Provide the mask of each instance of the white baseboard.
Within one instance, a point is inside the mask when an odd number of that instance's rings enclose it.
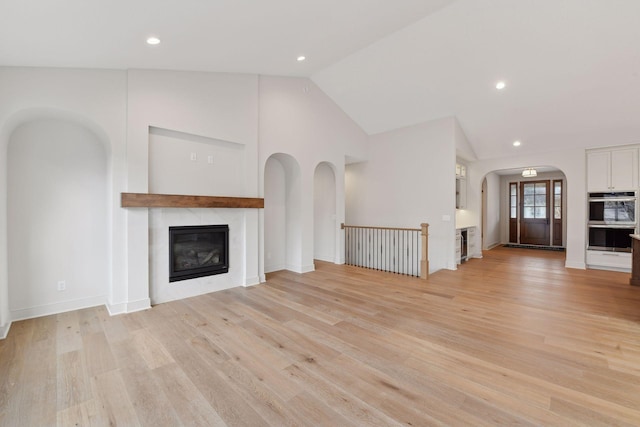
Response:
[[[306,265],[307,266],[299,265],[287,264],[286,267],[287,270],[301,274],[307,273],[310,272],[315,271],[315,266],[314,264]]]
[[[245,285],[245,287],[257,285],[261,283],[259,275],[254,277],[250,277],[245,279],[244,287]]]
[[[483,250],[490,250],[503,244],[499,242],[497,242],[495,243],[490,244]]]
[[[330,255],[320,254],[316,254],[318,255],[314,255],[314,259],[322,261],[334,263],[335,261],[335,257]]]
[[[151,308],[151,303],[150,298],[146,298],[139,300],[135,301],[131,301],[127,303],[127,313],[131,313],[133,312],[145,310]]]
[[[111,316],[145,310],[151,308],[150,299],[146,298],[141,300],[129,302],[120,303],[116,304],[110,304],[106,303],[105,305],[108,311]]]
[[[313,264],[309,264],[311,265],[303,266],[302,265],[302,269],[301,273],[306,273],[315,271],[315,265]]]
[[[110,316],[113,316],[126,313],[126,303],[112,304],[106,303],[105,306]]]
[[[92,297],[75,300],[67,301],[51,304],[14,310],[11,310],[11,317],[12,321],[16,321],[62,313],[70,311],[104,305],[106,300],[106,296],[95,296],[97,297]]]
[[[275,264],[273,265],[265,265],[265,273],[269,273],[286,269],[286,266],[283,264]]]
[[[266,281],[266,274],[260,274],[260,283],[265,283]]]
[[[6,338],[8,335],[12,322],[9,321],[7,324],[3,325],[0,326],[0,339],[6,339]]]
[[[586,268],[586,264],[583,262],[574,262],[566,260],[565,263],[565,267],[567,268],[571,268],[585,270]]]

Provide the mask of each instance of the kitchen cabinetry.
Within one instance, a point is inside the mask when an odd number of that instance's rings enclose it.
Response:
[[[586,151],[587,168],[586,172],[587,180],[588,220],[586,236],[587,236],[586,263],[588,268],[629,271],[631,267],[632,258],[630,253],[626,251],[626,244],[621,237],[636,233],[638,229],[637,217],[631,219],[631,224],[602,224],[606,218],[605,214],[598,215],[599,198],[612,197],[617,193],[632,198],[631,206],[638,206],[634,196],[638,190],[639,178],[639,145],[633,145],[590,150]],[[608,201],[617,205],[622,202]]]
[[[632,264],[632,253],[610,252],[587,250],[586,261],[589,268],[619,271],[630,271]]]
[[[476,227],[467,227],[465,228],[460,228],[456,229],[456,263],[459,264],[466,261],[473,256],[475,256],[476,250],[476,245],[475,241],[476,235]]]
[[[596,150],[591,150],[587,152],[587,192],[605,192],[635,190],[638,186],[638,147],[627,147],[623,148]]]

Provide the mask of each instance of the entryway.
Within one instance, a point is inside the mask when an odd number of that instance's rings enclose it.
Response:
[[[539,180],[531,180],[509,183],[509,243],[515,244],[549,246],[562,246],[563,238],[564,199],[562,179],[544,179]]]

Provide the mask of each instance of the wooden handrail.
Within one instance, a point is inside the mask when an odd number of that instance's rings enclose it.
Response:
[[[428,245],[428,231],[429,223],[422,223],[421,226],[422,245],[421,264],[420,277],[425,280],[427,280],[429,275]]]
[[[343,223],[341,223],[341,229],[350,228],[366,229],[383,230],[390,230],[411,231],[421,231],[421,228],[410,228],[388,227],[384,227],[364,226],[360,226],[346,225]]]

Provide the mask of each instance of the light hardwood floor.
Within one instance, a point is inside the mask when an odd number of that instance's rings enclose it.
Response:
[[[564,269],[563,253],[530,250],[496,248],[454,270],[434,273],[428,281],[318,262],[316,272],[300,275],[283,271],[269,275],[267,283],[249,289],[239,288],[155,306],[143,312],[109,318],[104,308],[94,308],[14,323],[7,339],[0,342],[0,426],[144,425],[155,426],[194,425],[262,426],[467,425],[640,425],[640,288],[628,286],[629,274]]]

